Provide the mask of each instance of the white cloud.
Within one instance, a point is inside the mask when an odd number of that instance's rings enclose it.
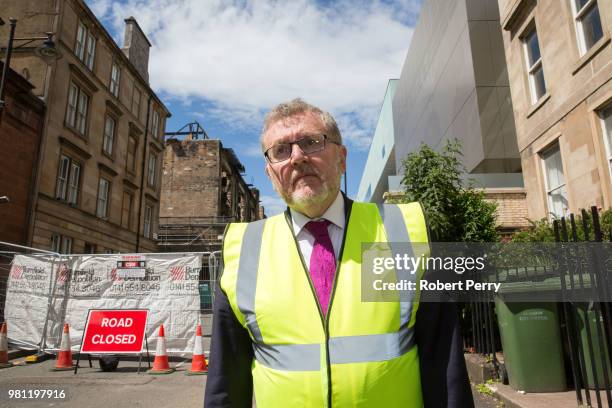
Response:
[[[254,128],[260,126],[262,113],[276,104],[298,96],[331,112],[338,118],[346,140],[358,149],[368,149],[376,116],[389,78],[398,77],[412,34],[412,28],[397,18],[406,18],[417,10],[421,0],[401,0],[397,2],[340,0],[324,6],[308,0],[281,1],[269,0],[127,0],[108,5],[108,0],[91,0],[92,8],[105,14],[105,20],[112,22],[115,32],[123,32],[123,19],[133,14],[154,45],[150,59],[150,76],[153,87],[174,99],[184,101],[195,97],[208,101],[213,107],[208,112],[228,122],[228,126]]]
[[[258,143],[253,143],[249,144],[243,145],[239,152],[241,156],[244,155],[244,156],[262,158],[262,154],[261,145]]]
[[[286,203],[280,198],[277,196],[262,195],[264,196],[260,196],[261,204],[264,208],[265,214],[269,217],[283,212],[287,207]]]

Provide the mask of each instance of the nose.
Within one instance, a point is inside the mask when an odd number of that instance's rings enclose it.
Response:
[[[297,144],[293,144],[292,147],[292,152],[291,157],[290,159],[292,164],[301,163],[308,160],[308,157]]]

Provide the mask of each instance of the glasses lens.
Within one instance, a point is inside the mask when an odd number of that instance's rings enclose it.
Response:
[[[303,152],[307,154],[322,150],[324,147],[324,138],[323,134],[318,136],[307,136],[296,142]]]
[[[271,161],[275,162],[282,161],[288,159],[291,155],[291,145],[282,143],[272,146],[268,151],[268,156]]]

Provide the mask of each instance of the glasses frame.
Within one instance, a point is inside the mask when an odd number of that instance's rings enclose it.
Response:
[[[333,141],[329,140],[328,136],[326,134],[322,134],[323,138],[323,145],[320,149],[307,153],[300,147],[298,143],[305,139],[316,135],[311,135],[305,136],[299,139],[292,142],[282,142],[275,145],[281,144],[286,144],[290,145],[291,150],[291,154],[285,159],[276,161],[272,161],[268,153],[271,149],[275,147],[274,145],[270,146],[264,153],[264,157],[265,155],[267,161],[272,164],[284,162],[288,160],[292,157],[293,151],[293,145],[297,144],[300,149],[303,153],[305,155],[309,156],[310,154],[319,152],[325,150],[328,142],[340,145],[340,143]]]

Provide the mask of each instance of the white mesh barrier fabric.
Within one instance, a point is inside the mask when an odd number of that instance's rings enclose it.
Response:
[[[208,254],[199,253],[183,254],[160,254],[67,255],[60,258],[37,255],[14,255],[8,279],[5,306],[5,318],[9,326],[9,340],[18,344],[37,345],[43,341],[45,350],[58,349],[64,322],[70,323],[71,348],[75,351],[79,349],[83,332],[89,309],[149,309],[149,315],[146,333],[150,350],[156,342],[159,325],[164,323],[168,352],[174,354],[191,353],[194,345],[195,331],[200,315],[199,277],[203,258],[208,262]],[[144,268],[134,274],[125,273],[122,262],[133,259],[144,260]]]

